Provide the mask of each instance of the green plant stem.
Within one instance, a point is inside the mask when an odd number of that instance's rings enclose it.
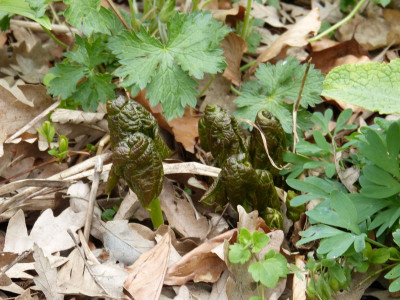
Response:
[[[368,242],[369,242],[369,243],[381,248],[389,248],[389,247],[374,240],[371,240],[373,239],[367,237],[367,238],[364,239]]]
[[[198,6],[199,0],[193,0],[192,3],[192,12],[196,11],[198,8]]]
[[[198,98],[202,97],[204,94],[206,92],[213,82],[215,78],[215,75],[211,74],[209,75],[211,75],[211,79],[210,80],[207,84],[199,94]]]
[[[231,85],[230,88],[231,91],[238,96],[241,96],[243,94],[235,88],[234,89],[233,85]]]
[[[247,37],[248,26],[249,24],[251,8],[252,0],[247,0],[247,4],[243,26],[241,36],[245,41]]]
[[[359,288],[361,286],[367,281],[371,278],[375,276],[388,269],[392,268],[397,265],[396,264],[392,265],[389,265],[375,272],[373,272],[367,277],[358,284]]]
[[[146,13],[150,10],[150,6],[149,3],[150,5],[150,0],[144,0],[144,9],[143,13],[146,14],[148,14]]]
[[[67,45],[61,41],[49,30],[43,26],[41,26],[42,28],[51,39],[61,46],[66,49],[68,49],[68,45]]]
[[[156,229],[162,225],[164,224],[164,219],[163,217],[159,199],[157,196],[148,206],[146,209],[148,210],[154,229]]]
[[[353,18],[353,17],[358,11],[365,2],[369,0],[361,0],[353,9],[347,16],[340,21],[321,33],[314,37],[309,39],[308,40],[309,43],[314,42],[328,35],[332,32],[340,27]]]
[[[241,72],[249,68],[258,62],[256,61],[258,60],[254,60],[240,67],[240,70]]]
[[[138,24],[136,18],[136,0],[128,0],[129,5],[132,19],[131,20],[131,25],[134,30],[134,31],[138,31]],[[135,1],[135,3],[133,2],[134,1]]]

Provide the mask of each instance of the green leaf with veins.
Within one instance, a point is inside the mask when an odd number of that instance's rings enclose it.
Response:
[[[114,73],[120,77],[124,78],[123,86],[128,87],[135,91],[142,89],[147,89],[147,95],[149,96],[151,105],[162,104],[163,110],[168,120],[182,116],[186,105],[195,106],[197,102],[196,97],[198,93],[195,88],[198,84],[191,76],[201,80],[206,72],[214,74],[223,70],[226,64],[222,55],[223,51],[219,47],[219,43],[229,31],[229,29],[213,19],[210,13],[197,12],[192,14],[176,14],[167,24],[169,39],[165,44],[153,37],[142,26],[139,33],[125,31],[123,34],[110,38],[109,47],[118,58],[122,66]]]
[[[0,12],[7,12],[11,14],[18,14],[31,19],[37,22],[42,26],[50,30],[51,28],[51,23],[49,19],[46,15],[42,15],[41,17],[37,17],[38,11],[33,9],[27,1],[23,0],[0,0]],[[29,1],[36,4],[39,0],[35,1]]]
[[[229,246],[229,255],[228,253],[229,261],[232,263],[239,263],[243,264],[247,262],[251,257],[251,253],[249,249],[244,247],[244,245],[236,243],[234,244]]]
[[[104,51],[105,48],[101,38],[96,39],[91,43],[86,39],[84,40],[77,35],[76,42],[77,47],[73,51],[63,54],[67,58],[61,63],[56,64],[50,71],[46,78],[52,77],[48,83],[49,87],[48,92],[54,96],[61,96],[62,99],[73,98],[75,102],[79,103],[86,110],[90,110],[94,111],[97,107],[99,102],[104,102],[115,97],[114,89],[115,85],[111,83],[112,75],[99,73],[96,69],[97,66],[107,61],[108,57]],[[78,84],[81,80],[83,82]]]
[[[234,115],[239,118],[248,119],[254,121],[259,110],[265,109],[278,118],[282,125],[285,132],[290,133],[292,130],[292,106],[282,101],[285,99],[293,103],[297,99],[303,77],[306,69],[306,65],[301,65],[295,58],[291,57],[284,61],[280,61],[276,65],[266,64],[260,64],[255,75],[258,81],[251,81],[244,84],[241,93],[243,94],[233,101],[239,105]],[[302,92],[301,107],[307,108],[321,102],[320,94],[322,89],[323,75],[311,66]]]
[[[321,95],[365,108],[371,111],[377,111],[383,114],[387,114],[400,113],[400,100],[399,96],[400,90],[400,59],[396,59],[387,64],[374,62],[362,64],[350,64],[337,67],[330,71],[324,82],[324,89]]]
[[[29,5],[29,6],[35,13],[35,17],[38,18],[42,17],[45,13],[47,8],[50,1],[51,0],[25,0]]]
[[[83,1],[79,0],[63,0],[69,7],[65,10],[64,15],[69,23],[81,31],[87,36],[89,36],[95,33],[111,34],[109,29],[113,21],[113,17],[112,12],[101,6],[101,0],[87,0]]]
[[[285,278],[289,271],[286,258],[282,254],[278,253],[271,249],[265,256],[263,261],[255,262],[250,265],[248,270],[251,274],[255,282],[260,282],[264,285],[269,288],[273,288],[278,282],[279,278]]]

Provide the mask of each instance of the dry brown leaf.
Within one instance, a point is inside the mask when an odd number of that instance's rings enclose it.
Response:
[[[368,18],[362,17],[364,16],[357,15],[352,19],[339,28],[335,36],[339,41],[343,41],[350,40],[353,38],[363,47],[367,50],[373,50],[381,48],[386,46],[391,43],[388,39],[388,36],[391,29],[389,23],[382,17],[381,8],[376,7],[368,14]]]
[[[84,262],[77,249],[74,249],[68,257],[69,259],[67,263],[63,266],[57,274],[57,282],[60,287],[59,290],[64,294],[82,294],[91,297],[104,297],[104,291],[95,281],[90,273],[85,266]],[[118,298],[121,297],[124,282],[128,274],[121,266],[107,262],[101,265],[98,262],[91,265],[91,269],[96,279],[105,289],[108,295]]]
[[[57,278],[57,270],[54,268],[52,268],[49,261],[45,256],[42,249],[35,244],[33,247],[34,251],[33,256],[35,260],[35,269],[38,274],[38,276],[34,278],[34,282],[39,289],[43,291],[47,299],[58,300],[64,299],[63,295],[58,293]]]
[[[23,210],[19,210],[10,220],[7,228],[6,239],[4,250],[7,251],[19,254],[26,250],[32,249],[33,243],[35,243],[42,248],[46,256],[50,256],[52,253],[68,249],[74,246],[74,244],[66,229],[70,229],[73,233],[83,226],[85,219],[85,212],[78,213],[74,213],[71,208],[68,208],[55,218],[51,209],[45,210],[36,221],[28,237]]]
[[[274,7],[270,5],[266,6],[255,1],[253,2],[252,3],[252,7],[251,16],[255,18],[260,19],[267,23],[273,27],[278,28],[287,28],[287,26],[282,23],[279,18],[279,14],[278,10]]]
[[[259,62],[266,62],[272,59],[278,55],[287,47],[302,47],[307,45],[308,43],[307,39],[312,35],[318,32],[320,27],[321,23],[319,16],[319,8],[314,8],[303,18],[301,19],[284,33],[267,48],[257,59],[257,63],[250,68],[247,76],[255,72]]]
[[[169,267],[168,268],[164,283],[168,285],[183,285],[192,280],[196,282],[202,281],[215,283],[219,278],[221,274],[226,268],[225,262],[219,258],[217,254],[213,253],[212,250],[231,238],[237,231],[233,229],[205,242],[182,257],[179,262]]]
[[[13,134],[39,114],[46,108],[52,104],[51,98],[46,93],[46,88],[43,86],[26,85],[24,86],[18,86],[19,88],[28,100],[33,102],[34,108],[20,102],[9,90],[0,85],[0,125],[1,129],[0,136],[0,158],[3,154],[3,144],[7,137],[9,135]]]
[[[299,279],[296,274],[293,277],[292,290],[293,296],[293,300],[305,300],[307,299],[306,294],[307,283],[305,275],[307,275],[303,272],[302,271],[303,279]],[[304,256],[299,255],[295,255],[295,265],[301,270],[305,270],[305,268],[306,264],[304,260]]]
[[[232,113],[236,110],[237,104],[233,102],[237,96],[230,93],[230,88],[231,82],[225,78],[220,74],[216,74],[214,80],[211,85],[205,93],[205,98],[200,107],[200,111],[204,111],[207,104],[217,104],[231,113]],[[210,77],[206,75],[203,81],[200,82],[200,86],[207,83],[210,79]]]
[[[355,40],[354,39],[339,43],[331,47],[326,48],[322,50],[318,51],[313,50],[310,54],[312,61],[311,61],[315,66],[316,69],[320,69],[323,73],[327,74],[332,69],[343,64],[353,63],[354,64],[358,63],[369,62],[370,60],[368,56],[368,52]]]
[[[171,235],[167,232],[159,243],[151,250],[142,254],[139,258],[133,265],[126,268],[129,274],[125,282],[125,287],[135,299],[140,300],[156,299],[160,296],[167,268],[167,265],[171,249]]]
[[[165,179],[162,191],[159,197],[162,209],[166,216],[169,224],[180,234],[184,237],[194,237],[204,239],[209,231],[209,224],[207,218],[203,216],[196,217],[196,214],[193,206],[186,200],[175,196],[175,192],[172,183],[167,179]]]
[[[218,281],[213,284],[211,294],[209,300],[228,300],[226,292],[226,287],[227,281],[229,277],[229,271],[227,270],[225,271],[224,271]]]
[[[243,54],[247,51],[247,45],[245,41],[238,35],[232,32],[230,32],[224,39],[222,42],[222,47],[224,51],[224,55],[227,66],[223,72],[222,76],[231,81],[235,86],[240,86],[241,80],[241,75],[240,66]]]
[[[109,251],[111,260],[115,260],[127,265],[133,264],[139,257],[143,253],[147,252],[155,246],[155,242],[144,237],[136,230],[130,227],[127,220],[114,220],[106,223],[103,239],[105,248]]]
[[[134,99],[142,105],[149,111],[152,113],[157,120],[160,126],[174,135],[176,141],[182,143],[182,144],[186,151],[194,153],[194,146],[198,137],[198,122],[201,117],[194,109],[189,106],[185,108],[184,114],[182,117],[173,119],[168,123],[162,113],[162,109],[160,105],[153,107],[150,106],[148,99],[145,98],[145,91],[141,91]]]
[[[177,296],[173,299],[176,300],[190,300],[194,299],[199,300],[209,300],[210,298],[210,293],[206,287],[194,284],[189,284],[187,285],[178,287],[174,287],[175,292],[176,290]]]
[[[212,9],[211,12],[213,17],[217,20],[221,22],[225,22],[226,18],[229,16],[236,16],[238,15],[240,11],[240,7],[237,6],[229,9]]]
[[[16,300],[33,300],[32,296],[31,298],[31,293],[29,288],[25,290],[24,293],[19,296],[14,299]]]
[[[388,35],[387,38],[387,43],[390,44],[396,45],[400,43],[400,13],[398,10],[388,9],[384,9],[383,12],[383,16],[385,20],[389,23],[390,30]]]

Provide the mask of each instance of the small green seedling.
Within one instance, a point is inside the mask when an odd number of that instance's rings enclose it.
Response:
[[[38,133],[45,138],[48,144],[49,148],[51,148],[51,143],[55,135],[55,128],[49,121],[45,121],[42,125],[42,128],[37,128]]]
[[[66,159],[68,152],[68,144],[69,144],[67,136],[61,135],[60,134],[58,144],[58,149],[55,147],[48,151],[48,153],[56,158],[58,162],[62,162],[65,158]]]
[[[280,278],[285,278],[290,271],[288,267],[288,263],[286,259],[282,254],[278,253],[271,249],[264,257],[263,260],[256,260],[254,255],[260,252],[270,241],[270,237],[263,233],[256,231],[251,234],[246,228],[242,228],[238,236],[238,242],[229,246],[229,252],[228,256],[231,263],[238,263],[243,264],[254,258],[254,262],[250,264],[248,270],[251,274],[254,281],[258,284],[260,283],[267,288],[272,288],[276,286]],[[250,300],[264,299],[264,289],[262,286],[261,293],[258,297],[251,297]]]

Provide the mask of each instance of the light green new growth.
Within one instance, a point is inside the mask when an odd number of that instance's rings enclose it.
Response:
[[[356,65],[344,65],[334,68],[327,76],[324,82],[323,96],[328,97],[351,104],[359,106],[372,111],[377,111],[382,114],[387,114],[400,113],[400,59],[392,60],[389,64],[383,63],[367,63]]]

